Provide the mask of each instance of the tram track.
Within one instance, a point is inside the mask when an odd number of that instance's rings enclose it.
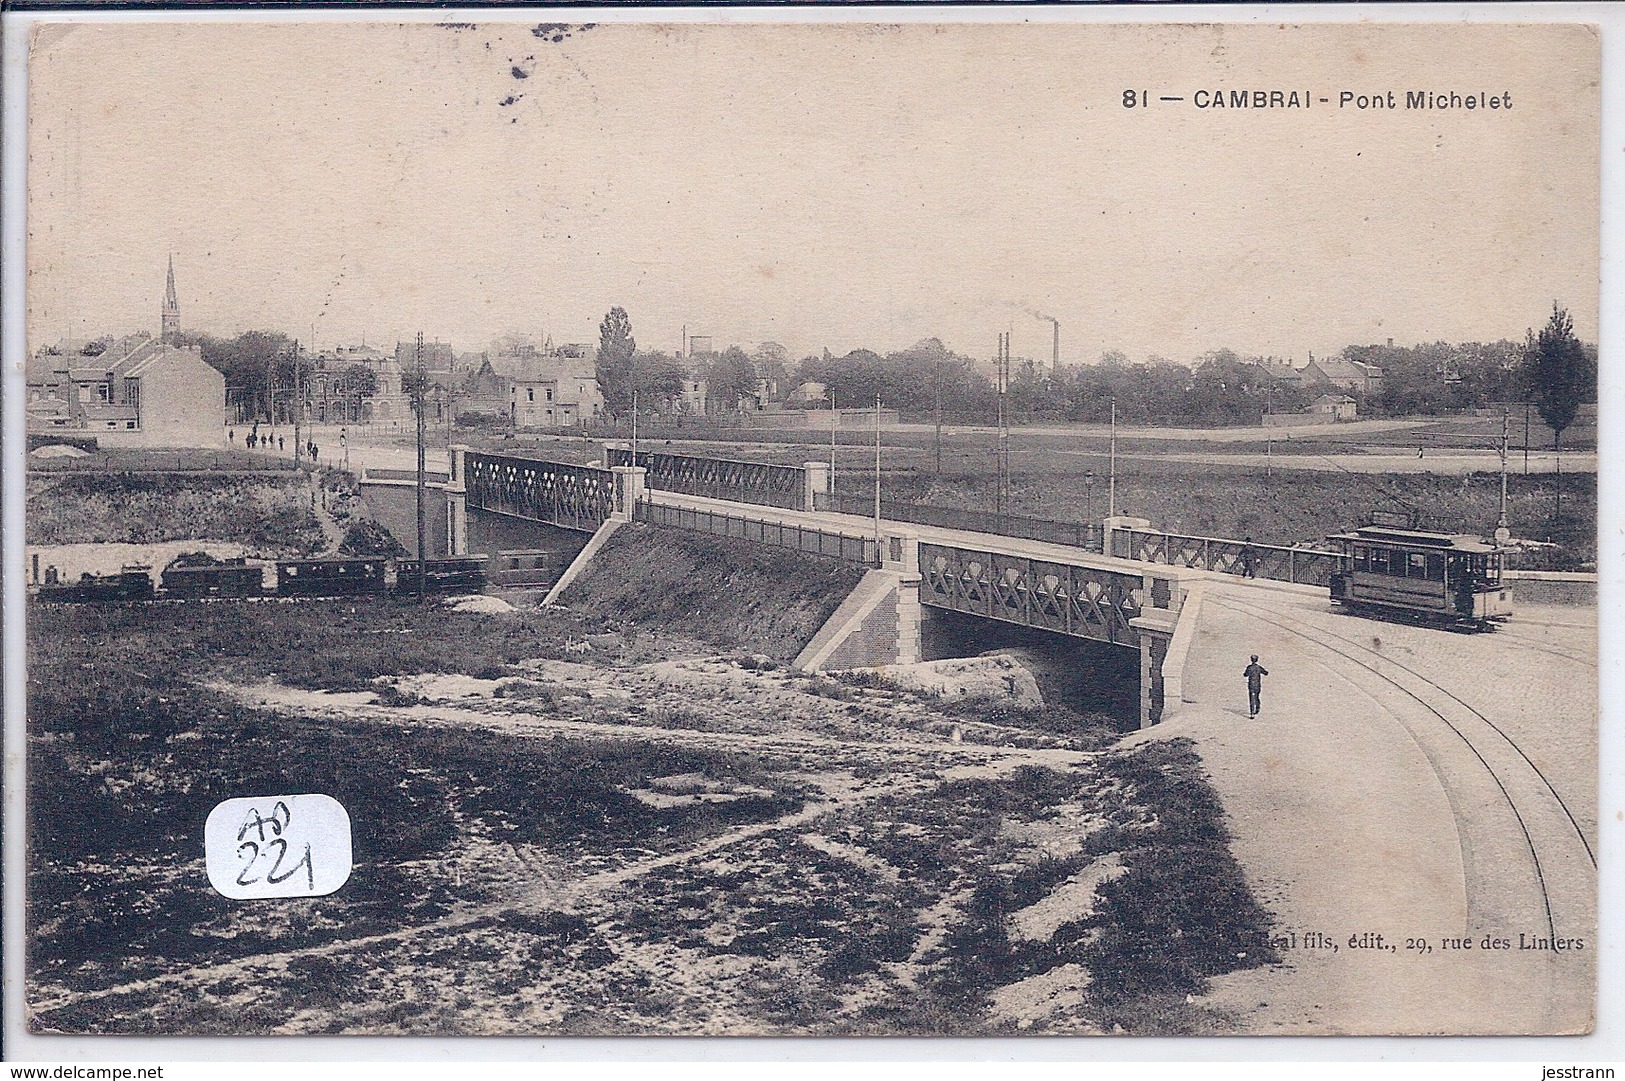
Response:
[[[1479,710],[1422,673],[1354,639],[1232,596],[1218,595],[1209,600],[1289,634],[1359,670],[1344,676],[1357,685],[1360,672],[1402,693],[1437,723],[1431,729],[1409,723],[1397,710],[1391,713],[1419,745],[1450,797],[1462,841],[1464,868],[1479,923],[1489,920],[1512,936],[1537,918],[1551,942],[1578,932],[1589,940],[1595,929],[1595,852],[1580,823],[1547,774],[1507,732]],[[1538,896],[1538,904],[1503,880],[1495,859],[1505,853],[1505,838],[1517,836],[1526,855],[1528,884]],[[1489,805],[1498,803],[1505,810],[1495,814]]]

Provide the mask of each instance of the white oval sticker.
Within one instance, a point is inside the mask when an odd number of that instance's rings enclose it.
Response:
[[[223,801],[209,813],[205,828],[205,858],[210,883],[223,897],[239,899],[322,896],[338,890],[349,878],[352,867],[351,822],[341,803],[324,794],[292,795],[237,798]]]

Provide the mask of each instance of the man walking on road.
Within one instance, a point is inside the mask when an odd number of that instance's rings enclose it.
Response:
[[[1268,671],[1259,664],[1259,659],[1257,655],[1252,655],[1250,663],[1243,673],[1247,680],[1249,701],[1249,717],[1256,717],[1261,709],[1261,689],[1262,677],[1269,675]]]

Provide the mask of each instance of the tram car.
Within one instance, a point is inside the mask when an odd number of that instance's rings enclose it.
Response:
[[[263,564],[249,562],[241,557],[220,561],[213,560],[190,562],[184,556],[178,558],[165,568],[161,577],[162,592],[168,597],[179,598],[213,597],[254,597],[265,594]]]
[[[385,587],[386,561],[381,558],[358,558],[354,559],[315,559],[277,562],[277,595],[282,597],[305,596],[328,597],[384,593]]]
[[[1351,610],[1375,610],[1488,629],[1513,614],[1509,589],[1502,579],[1503,551],[1473,535],[1444,533],[1372,524],[1328,539],[1339,545],[1346,558],[1343,570],[1330,578],[1331,600]]]
[[[455,557],[428,560],[424,576],[426,591],[432,593],[478,593],[484,591],[487,581],[485,556]],[[418,561],[413,558],[395,561],[396,575],[393,592],[400,594],[416,593],[418,586]]]
[[[155,594],[149,565],[124,565],[118,573],[98,575],[87,572],[81,575],[77,582],[49,582],[38,590],[38,600],[48,603],[77,603],[110,604],[152,600]]]

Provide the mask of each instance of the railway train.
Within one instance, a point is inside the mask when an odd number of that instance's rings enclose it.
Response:
[[[416,593],[418,586],[418,560],[379,557],[261,561],[239,558],[222,561],[201,561],[182,556],[163,569],[155,587],[149,566],[127,565],[117,573],[102,575],[84,574],[75,582],[57,582],[52,575],[32,592],[35,599],[44,603],[130,603],[160,600],[189,600],[205,598],[322,597]],[[426,591],[436,593],[480,592],[487,586],[486,556],[427,559],[424,570]]]
[[[1502,577],[1503,550],[1472,535],[1444,533],[1385,525],[1370,525],[1328,538],[1339,545],[1346,558],[1343,570],[1330,578],[1331,600],[1351,610],[1371,610],[1441,621],[1476,629],[1488,629],[1512,616],[1510,592]]]

